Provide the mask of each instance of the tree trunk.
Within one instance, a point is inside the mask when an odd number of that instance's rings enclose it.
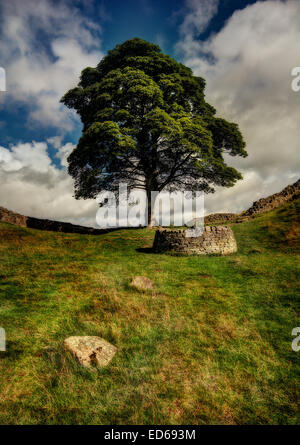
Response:
[[[155,222],[154,214],[152,214],[151,197],[151,190],[147,190],[147,201],[148,199],[147,208],[147,220],[148,224],[147,226],[148,228],[152,228],[154,226]]]

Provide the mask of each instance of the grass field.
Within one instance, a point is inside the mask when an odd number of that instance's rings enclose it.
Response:
[[[0,352],[0,424],[271,424],[299,424],[300,354],[291,349],[291,329],[300,325],[299,258],[299,200],[254,220],[233,226],[239,249],[238,253],[225,257],[174,256],[166,254],[154,254],[145,248],[152,246],[154,231],[146,229],[117,231],[97,236],[44,232],[0,223],[0,326],[5,327],[7,338],[7,352]],[[81,367],[63,350],[62,341],[70,335],[99,335],[117,346],[118,352],[108,367],[94,372]],[[144,275],[154,280],[156,291],[140,292],[129,286],[134,275]]]

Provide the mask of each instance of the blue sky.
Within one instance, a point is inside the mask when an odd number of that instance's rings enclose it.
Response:
[[[133,0],[124,2],[113,0],[100,3],[111,19],[104,23],[103,28],[103,36],[105,36],[103,43],[103,48],[106,51],[120,42],[138,36],[147,40],[160,44],[164,52],[174,57],[178,56],[174,52],[174,45],[179,38],[178,25],[180,24],[185,13],[185,6],[184,1],[180,0]],[[218,32],[226,20],[232,15],[234,11],[243,8],[249,4],[253,3],[257,0],[222,0],[216,14],[203,33],[199,34],[199,38],[206,39],[213,32]]]
[[[264,194],[272,193],[298,178],[299,172],[299,128],[297,120],[300,94],[291,92],[291,68],[299,65],[299,2],[295,0],[163,0],[76,0],[39,0],[0,0],[0,34],[1,52],[0,65],[6,70],[7,91],[0,94],[0,205],[34,216],[47,217],[94,225],[95,203],[88,201],[75,201],[72,196],[73,184],[66,171],[66,157],[80,138],[81,124],[76,115],[58,103],[62,94],[77,83],[81,69],[87,66],[95,66],[108,50],[129,38],[140,37],[159,44],[164,52],[191,67],[197,75],[203,76],[207,81],[207,100],[214,105],[222,116],[239,123],[247,142],[249,157],[245,160],[229,159],[230,163],[244,173],[244,180],[232,189],[222,190],[206,199],[206,211],[239,211]]]

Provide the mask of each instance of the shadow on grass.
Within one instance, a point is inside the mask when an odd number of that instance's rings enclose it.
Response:
[[[9,358],[12,359],[17,359],[22,355],[24,354],[24,350],[23,349],[19,343],[14,341],[6,341],[6,350],[0,352],[0,360]]]
[[[136,251],[140,253],[154,254],[158,253],[154,251],[152,247],[140,247],[142,248],[137,248]]]

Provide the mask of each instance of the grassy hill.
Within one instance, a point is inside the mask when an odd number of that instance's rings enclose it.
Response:
[[[291,350],[291,329],[300,325],[299,258],[299,201],[295,201],[243,224],[232,225],[239,248],[238,253],[227,257],[187,257],[150,253],[148,248],[152,245],[154,231],[146,229],[117,231],[99,236],[45,232],[0,223],[0,325],[7,330],[7,352],[0,352],[0,423],[96,424],[194,424],[217,423],[234,424],[299,423],[299,396],[300,354]],[[100,335],[118,347],[118,353],[107,368],[94,372],[80,367],[62,348],[63,339],[72,335]],[[152,279],[157,287],[153,292],[139,292],[129,286],[134,275],[143,275]]]

